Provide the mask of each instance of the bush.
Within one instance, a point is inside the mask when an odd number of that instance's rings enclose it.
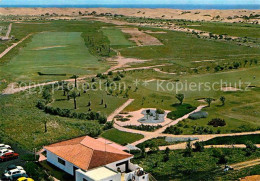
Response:
[[[24,154],[26,155],[22,155],[20,158],[21,160],[28,161],[37,161],[39,159],[39,155],[36,155],[36,156],[33,154]]]
[[[165,114],[165,111],[159,108],[157,108],[156,111],[157,114]]]
[[[114,121],[108,121],[110,122],[106,122],[106,124],[104,126],[103,130],[108,130],[113,128]]]
[[[178,127],[176,127],[172,125],[172,126],[166,128],[166,129],[163,133],[171,134],[178,135],[183,133],[183,131]]]
[[[153,131],[158,129],[162,127],[161,125],[153,126],[149,125],[145,125],[141,124],[140,126],[130,125],[128,126],[124,126],[124,127],[132,129],[140,130],[145,131]]]
[[[39,165],[33,162],[28,162],[24,165],[26,166],[24,167],[28,175],[34,179],[35,180],[41,181],[40,180],[50,181],[50,180],[48,176],[44,171]]]
[[[36,107],[38,107],[38,108],[43,110],[44,109],[46,105],[46,101],[44,100],[38,100],[37,105],[36,103]]]
[[[203,118],[207,118],[208,117],[208,113],[204,111],[198,111],[200,112],[196,112],[190,115],[189,118],[190,119],[195,120]]]
[[[98,119],[99,123],[101,124],[105,124],[107,122],[107,118],[105,116],[101,115],[100,115]]]
[[[40,109],[44,110],[44,112],[52,115],[57,115],[62,117],[66,117],[79,119],[86,120],[97,120],[101,123],[99,124],[105,124],[107,120],[107,118],[103,116],[96,112],[84,113],[71,112],[71,110],[67,109],[56,108],[49,106],[47,106],[45,105],[43,100],[39,100],[37,103],[36,107],[38,107]]]
[[[212,125],[214,127],[225,126],[226,124],[225,120],[223,119],[217,118],[215,118],[208,122],[208,125]]]

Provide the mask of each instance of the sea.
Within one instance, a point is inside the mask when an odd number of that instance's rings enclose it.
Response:
[[[154,9],[158,8],[177,9],[187,10],[198,9],[206,9],[204,10],[211,9],[218,9],[222,10],[235,9],[243,9],[256,10],[260,9],[260,4],[248,4],[242,5],[234,4],[230,5],[218,4],[213,5],[205,4],[101,4],[81,5],[1,5],[0,3],[0,7],[4,7],[9,8],[13,7],[16,8],[20,7],[27,8],[147,8]]]

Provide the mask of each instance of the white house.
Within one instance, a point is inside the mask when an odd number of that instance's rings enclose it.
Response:
[[[132,164],[130,161],[134,156],[124,151],[128,149],[127,148],[105,139],[101,138],[95,139],[88,136],[77,138],[70,140],[57,143],[44,147],[47,153],[47,161],[71,175],[75,176],[75,181],[127,181],[131,180],[140,181],[149,181],[149,174],[144,172],[142,168],[137,165]]]

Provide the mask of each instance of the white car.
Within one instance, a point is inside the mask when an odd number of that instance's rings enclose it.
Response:
[[[3,149],[11,149],[11,146],[3,144],[0,144],[0,150]]]
[[[4,178],[8,179],[13,180],[13,178],[17,178],[16,177],[27,173],[23,170],[15,169],[12,170],[9,170],[8,172],[4,174]]]
[[[14,151],[9,149],[4,149],[0,150],[0,156],[2,156],[7,153],[14,153]]]
[[[20,166],[13,165],[9,165],[5,171],[4,173],[6,173],[11,170],[17,169],[20,170],[24,170],[24,168]]]

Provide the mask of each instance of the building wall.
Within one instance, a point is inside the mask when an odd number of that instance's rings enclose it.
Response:
[[[63,170],[71,175],[74,175],[74,168],[73,170],[74,165],[71,163],[63,159],[65,161],[65,165],[62,164],[58,162],[58,158],[59,158],[58,156],[52,153],[47,150],[47,161],[52,164]]]
[[[79,168],[76,172],[76,181],[84,181],[83,179],[87,180],[88,181],[97,181],[95,180],[91,178],[90,178],[84,174],[85,172],[80,169]],[[109,177],[108,177],[104,179],[98,181],[121,181],[121,174],[119,173],[113,176]]]
[[[115,162],[108,164],[106,166],[111,169],[117,171],[118,166],[119,167],[121,171],[121,172],[125,172],[126,170],[125,169],[125,165],[115,166],[118,164],[123,162],[128,161],[128,166],[130,163],[130,159],[132,158],[128,158],[126,159],[125,159]]]

